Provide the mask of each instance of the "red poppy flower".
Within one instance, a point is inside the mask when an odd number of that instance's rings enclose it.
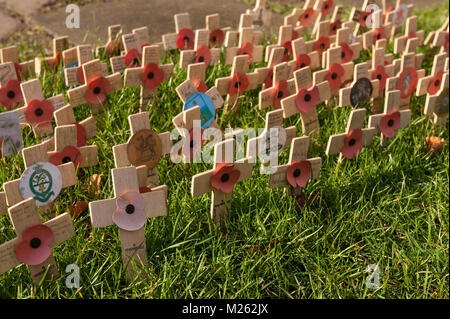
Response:
[[[384,31],[384,27],[382,26],[378,28],[376,28],[372,31],[373,39],[373,44],[375,44],[378,40],[382,39],[386,39],[386,36]]]
[[[176,42],[177,47],[181,50],[185,50],[187,49],[191,50],[194,49],[195,34],[193,30],[186,28],[184,28],[179,31],[178,36]]]
[[[239,50],[238,54],[236,55],[247,55],[249,56],[248,60],[250,65],[252,63],[253,57],[252,55],[253,51],[253,46],[251,43],[247,42],[243,44],[243,45]]]
[[[363,133],[361,129],[354,129],[356,130],[351,130],[348,132],[346,137],[344,141],[344,145],[341,150],[341,155],[348,159],[352,159],[356,157],[360,152],[362,149],[362,145],[363,147],[362,141]]]
[[[337,20],[333,22],[330,25],[329,35],[335,35],[340,28],[342,27],[342,23],[341,20]]]
[[[443,75],[444,73],[442,72],[440,72],[434,76],[432,80],[428,86],[428,90],[427,91],[429,95],[433,95],[437,94],[440,89],[442,82]]]
[[[142,59],[142,55],[138,50],[133,48],[128,51],[124,58],[124,62],[125,66],[130,67],[139,67],[141,64]]]
[[[110,90],[110,83],[105,77],[101,76],[93,76],[88,80],[87,89],[85,94],[85,98],[89,103],[94,104],[100,104],[106,100],[106,95]]]
[[[320,55],[330,47],[330,40],[328,37],[320,36],[314,43],[313,49],[314,51],[318,51]]]
[[[45,99],[41,101],[34,99],[29,102],[25,110],[25,117],[28,122],[34,124],[38,126],[46,126],[50,124],[53,118],[54,109],[54,105],[49,101]]]
[[[264,80],[265,88],[269,88],[273,86],[273,78],[274,72],[273,74],[273,69],[272,67],[269,71],[268,75],[266,77],[265,82]]]
[[[310,178],[311,174],[311,164],[308,160],[304,160],[300,162],[293,162],[288,168],[286,172],[286,177],[289,184],[293,187],[299,187],[304,188]]]
[[[111,56],[113,56],[120,55],[120,51],[123,50],[123,46],[120,40],[112,40],[107,43],[105,50],[106,55]]]
[[[27,228],[22,235],[22,241],[16,246],[15,251],[16,256],[18,260],[25,264],[30,266],[34,266],[42,264],[51,254],[51,250],[50,246],[53,240],[54,236],[53,232],[48,226],[42,225],[36,225]]]
[[[211,53],[210,49],[206,46],[201,46],[196,50],[196,54],[195,63],[199,63],[203,62],[207,64],[211,61]]]
[[[282,61],[285,62],[289,61],[291,58],[293,54],[292,44],[291,41],[285,41],[282,46],[285,48]]]
[[[151,192],[153,191],[149,188],[147,187],[139,187],[139,193],[142,194]]]
[[[321,12],[323,17],[326,17],[331,11],[332,6],[333,8],[334,1],[332,0],[327,0],[323,2]]]
[[[225,36],[223,31],[220,29],[215,29],[215,30],[211,32],[209,36],[209,40],[210,46],[214,47],[215,46],[222,46]]]
[[[199,129],[195,128],[197,129],[191,129],[189,135],[189,139],[186,139],[185,144],[183,148],[184,155],[191,160],[193,159],[195,154],[198,153],[205,141],[203,138],[203,129],[200,128],[200,132],[194,134],[194,131]]]
[[[80,151],[76,147],[72,146],[66,146],[61,152],[57,152],[53,154],[50,158],[50,163],[51,163],[56,166],[71,162],[73,162],[75,166],[75,168],[78,168],[82,161],[82,156]]]
[[[239,95],[245,92],[249,86],[249,82],[248,78],[245,74],[241,74],[237,72],[236,72],[230,80],[230,82],[228,92],[229,95],[233,95],[237,94]]]
[[[397,82],[396,89],[401,91],[401,98],[406,98],[410,96],[415,90],[417,86],[418,79],[418,75],[416,70],[414,67],[412,67],[405,69],[400,75]]]
[[[382,91],[384,90],[386,86],[386,82],[388,77],[388,75],[385,71],[385,67],[380,65],[373,70],[372,75],[372,79],[378,79],[379,81],[379,87],[380,91]]]
[[[291,95],[287,87],[287,81],[280,81],[278,82],[277,82],[272,90],[272,92],[274,103],[274,108],[278,110],[281,106],[281,100]]]
[[[313,86],[307,89],[304,88],[299,90],[299,91],[296,96],[296,105],[299,111],[303,113],[307,113],[310,112],[311,108],[315,106],[319,103],[320,99],[320,95],[317,86]]]
[[[72,123],[76,126],[77,130],[77,147],[81,147],[86,145],[87,139],[87,132],[85,128],[85,127],[80,124],[76,123]]]
[[[21,81],[21,77],[23,73],[23,71],[22,66],[18,63],[14,63],[15,70],[16,74],[18,80]]]
[[[48,63],[50,69],[55,69],[59,66],[61,58],[61,52],[57,52],[54,56]]]
[[[192,82],[194,83],[194,85],[198,92],[205,93],[208,91],[208,88],[205,82],[201,80],[196,80]]]
[[[329,82],[330,88],[331,90],[335,90],[340,88],[341,84],[341,78],[344,74],[345,72],[343,67],[339,64],[335,63],[336,64],[332,64],[326,77],[325,76],[325,80]]]
[[[240,175],[240,171],[235,169],[233,164],[220,163],[216,165],[216,169],[212,174],[210,182],[212,187],[223,192],[228,194],[232,192],[235,185],[239,179]]]
[[[292,30],[292,40],[294,40],[298,38],[299,36],[298,32],[294,30]]]
[[[4,106],[9,110],[15,108],[19,103],[23,101],[23,98],[22,93],[20,87],[20,81],[16,80],[8,80],[5,85],[5,87],[0,88],[0,104]]]
[[[85,82],[84,78],[84,74],[82,66],[79,66],[77,69],[77,79],[80,84],[84,84]]]
[[[394,110],[387,114],[386,114],[381,118],[380,123],[380,130],[383,135],[389,138],[393,138],[395,135],[396,130],[398,130],[400,126],[400,112],[396,110]]]
[[[120,228],[129,231],[136,231],[142,228],[145,224],[147,217],[145,211],[145,198],[138,192],[131,192],[127,192],[123,194],[116,198],[116,208],[112,215],[112,219],[115,224]]]
[[[305,54],[299,54],[296,59],[296,63],[297,65],[296,70],[303,68],[307,66],[310,66],[311,62],[311,59],[309,55]]]
[[[369,10],[371,11],[362,11],[360,14],[359,19],[359,23],[361,26],[362,27],[367,27],[366,20],[369,16],[370,15],[375,11],[373,10]]]
[[[312,20],[314,13],[314,9],[312,8],[308,8],[300,15],[299,20],[301,26],[305,26],[305,27],[309,26]]]
[[[353,51],[348,44],[344,43],[343,43],[339,46],[341,46],[341,62],[343,63],[347,63],[351,61],[352,61],[353,55]]]
[[[409,39],[417,37],[416,32],[411,32],[407,35],[407,39]]]
[[[151,90],[158,87],[163,81],[164,79],[164,71],[155,63],[149,63],[144,66],[142,73],[142,82],[144,83],[144,87],[148,90]]]

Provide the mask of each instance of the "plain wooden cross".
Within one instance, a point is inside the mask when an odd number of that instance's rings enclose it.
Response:
[[[434,40],[431,46],[434,47],[441,47],[440,52],[447,52],[445,53],[449,54],[449,29],[447,25],[447,30],[443,31],[440,31],[436,33]]]
[[[182,50],[194,48],[195,34],[192,28],[189,13],[174,14],[175,29],[175,33],[166,34],[162,36],[165,51],[177,49]]]
[[[44,96],[41,84],[38,78],[20,83],[21,90],[24,100],[25,106],[17,109],[22,119],[21,123],[25,123],[31,126],[35,134],[39,137],[47,136],[53,134],[53,128],[51,123],[53,118],[54,111],[61,107],[66,105],[64,94],[60,94],[47,99]]]
[[[245,28],[249,28],[253,30],[251,38],[247,39],[252,45],[257,46],[261,43],[262,37],[262,31],[258,29],[253,26],[253,18],[252,14],[244,13],[240,15],[240,19],[239,26],[238,30],[228,30],[225,36],[224,47],[229,48],[227,47],[232,47],[239,43],[242,36],[242,30]]]
[[[25,170],[20,179],[5,182],[3,186],[6,196],[6,201],[8,206],[12,206],[26,199],[28,196],[24,198],[23,194],[28,194],[29,192],[21,188],[29,183],[31,193],[32,193],[37,205],[46,210],[50,209],[53,202],[57,197],[60,190],[77,184],[77,178],[74,164],[70,162],[57,166],[56,167],[60,174],[60,177],[56,175],[52,175],[52,172],[47,170],[40,164],[44,163],[54,167],[49,161],[49,157],[47,151],[47,147],[44,143],[22,149]],[[57,188],[60,184],[60,189]]]
[[[97,135],[97,130],[95,118],[91,116],[83,120],[78,123],[76,120],[73,107],[69,104],[55,111],[54,116],[57,127],[60,126],[75,124],[77,127],[77,146],[82,146],[86,145],[86,141]]]
[[[284,26],[292,26],[293,30],[293,39],[301,37],[304,33],[306,29],[306,27],[300,26],[298,23],[300,15],[300,8],[294,8],[291,14],[284,16],[283,23]]]
[[[394,138],[397,130],[405,128],[409,125],[411,118],[411,109],[400,110],[401,100],[401,92],[398,90],[394,90],[386,93],[386,99],[384,109],[384,113],[382,114],[370,115],[368,126],[375,128],[381,133],[381,147],[387,146],[390,142],[390,140]]]
[[[427,94],[424,110],[424,114],[432,114],[434,123],[437,126],[445,126],[447,119],[449,111],[449,74],[448,70],[444,74],[442,79],[442,83],[438,92],[432,95],[431,94]]]
[[[212,169],[196,175],[192,177],[192,186],[191,184],[192,197],[196,197],[210,192],[212,193],[211,204],[211,219],[214,223],[218,223],[224,229],[226,216],[231,212],[231,200],[233,188],[236,183],[248,179],[252,176],[253,163],[253,159],[245,158],[238,161],[234,161],[235,155],[235,139],[228,139],[216,144],[214,148],[214,164]]]
[[[291,145],[291,141],[296,137],[296,126],[292,126],[285,128],[283,126],[283,110],[279,109],[280,110],[274,110],[266,113],[265,128],[261,135],[248,140],[247,145],[247,158],[259,158],[263,164],[269,161],[265,158],[271,154],[271,137],[275,138],[275,136],[271,134],[271,130],[277,130],[278,142],[276,146],[277,148],[276,156],[278,156],[281,151]],[[285,137],[280,140],[280,134]],[[263,153],[263,157],[259,155]],[[261,148],[265,146],[265,149]]]
[[[19,61],[19,54],[17,46],[8,46],[10,47],[0,48],[0,62],[3,63],[11,62],[15,64],[14,65],[16,72],[17,77],[20,81],[23,78],[27,78],[31,76],[34,76],[35,72],[35,63],[34,59],[22,62]]]
[[[113,25],[108,26],[108,38],[107,42],[104,46],[100,46],[96,48],[96,57],[102,57],[104,56],[109,57],[113,56],[120,55],[123,49],[123,45],[121,37],[122,31],[122,26],[119,24]]]
[[[416,92],[416,96],[422,96],[426,94],[431,95],[435,95],[439,90],[442,85],[443,81],[444,72],[448,72],[449,62],[448,54],[444,53],[441,53],[434,56],[433,65],[429,76],[425,76],[419,79]]]
[[[209,30],[205,29],[200,30],[196,30],[195,35],[195,40],[194,47],[191,51],[189,49],[181,51],[180,56],[180,68],[185,68],[189,65],[193,63],[205,63],[208,65],[215,65],[220,62],[220,58],[221,48],[209,48]]]
[[[8,110],[16,108],[19,104],[23,102],[23,98],[22,93],[20,87],[20,81],[17,76],[16,69],[15,71],[14,63],[10,62],[0,64],[0,106],[4,106]]]
[[[254,29],[246,27],[248,28],[242,28],[240,33],[238,47],[225,47],[225,65],[230,65],[234,62],[234,57],[241,55],[248,55],[249,59],[248,63],[250,64],[256,62],[261,62],[263,59],[264,47],[261,45],[253,45]]]
[[[259,75],[261,81],[263,85],[262,88],[265,89],[273,86],[274,67],[282,62],[284,54],[284,48],[280,47],[274,47],[270,52],[269,62],[268,60],[267,66],[254,69]],[[294,67],[293,63],[288,62],[291,68],[290,73],[290,77],[292,77],[292,72]]]
[[[157,45],[143,47],[142,67],[127,68],[125,71],[124,82],[124,87],[140,86],[140,107],[141,111],[147,110],[150,106],[150,101],[156,94],[157,89],[162,82],[168,81],[173,71],[174,64],[166,64],[162,65],[161,62],[160,47]]]
[[[417,16],[411,16],[413,17],[409,17],[406,21],[405,34],[395,39],[394,46],[394,53],[397,54],[405,52],[406,47],[407,43],[407,40],[411,38],[418,38],[418,45],[420,46],[423,44],[424,40],[424,30],[417,30],[417,26],[418,18]]]
[[[27,264],[31,277],[37,286],[42,280],[47,281],[59,277],[56,261],[52,253],[51,249],[61,244],[65,241],[75,236],[75,232],[70,215],[67,213],[62,214],[42,224],[36,204],[32,198],[29,198],[9,208],[9,214],[16,236],[15,238],[0,245],[0,275],[5,272],[22,264]]]
[[[224,44],[225,36],[226,32],[231,30],[231,28],[229,27],[221,28],[220,25],[220,16],[217,12],[216,14],[207,15],[205,18],[206,28],[209,32],[209,46],[212,47],[220,47]]]
[[[310,143],[310,136],[303,136],[301,137],[297,137],[292,140],[290,151],[289,160],[287,164],[275,167],[276,171],[269,176],[269,187],[274,188],[285,187],[287,195],[292,196],[296,199],[301,195],[303,189],[309,180],[316,179],[319,177],[322,160],[321,157],[309,158],[307,157]]]
[[[366,113],[366,109],[356,109],[351,111],[345,133],[330,136],[325,153],[327,156],[335,154],[339,154],[339,163],[343,158],[354,159],[362,150],[362,148],[372,144],[374,135],[377,133],[377,130],[369,125],[369,128],[364,128],[364,121]]]
[[[251,9],[247,9],[246,13],[252,15],[253,17],[252,25],[256,28],[259,29],[263,27],[267,27],[271,26],[272,12],[266,9],[266,0],[256,0],[255,6]]]
[[[115,73],[104,77],[102,64],[98,58],[82,65],[85,82],[85,84],[67,91],[69,103],[74,107],[84,104],[89,103],[92,114],[104,113],[107,106],[106,98],[107,94],[115,92],[122,88],[122,78],[120,73]],[[95,103],[92,99],[90,103],[85,96],[95,95],[97,97]]]
[[[134,33],[122,34],[122,42],[124,47],[124,51],[125,55],[118,56],[110,58],[112,73],[117,73],[115,72],[123,73],[126,68],[135,67],[140,67],[142,62],[142,56],[143,46],[142,48],[137,34]]]
[[[128,120],[131,132],[131,136],[127,143],[113,146],[113,150],[115,167],[119,168],[126,167],[130,165],[137,167],[138,178],[140,187],[154,187],[160,185],[158,174],[157,165],[163,156],[169,154],[172,146],[172,142],[170,136],[170,132],[166,132],[158,134],[151,130],[149,115],[146,111],[128,116]]]
[[[312,72],[309,67],[305,67],[294,72],[296,90],[296,94],[286,98],[281,101],[281,105],[283,110],[283,115],[285,119],[295,114],[300,113],[302,124],[302,130],[304,135],[310,135],[319,136],[319,124],[317,112],[317,104],[327,100],[330,98],[331,94],[328,82],[324,81],[325,82],[318,83],[312,80]]]
[[[45,68],[49,68],[50,71],[55,71],[58,67],[62,59],[62,52],[69,48],[69,40],[68,36],[62,36],[53,39],[53,55],[49,57],[35,57],[35,72],[38,76],[42,73]]]
[[[444,34],[447,30],[448,33],[449,21],[449,17],[447,17],[443,24],[442,24],[440,28],[434,31],[430,31],[424,41],[424,45],[429,45],[433,46],[434,42],[435,42],[437,37],[441,36],[443,41],[442,42],[442,43],[445,42]],[[436,45],[438,46],[442,46],[442,44],[440,45]]]
[[[369,71],[370,61],[366,61],[355,65],[354,71],[353,82],[346,87],[339,90],[339,106],[343,107],[344,106],[360,107],[371,101],[379,96],[379,92],[380,80],[376,78],[372,79],[371,73]]]
[[[295,83],[294,79],[289,79],[292,72],[291,66],[286,62],[284,62],[274,66],[273,76],[272,87],[268,87],[264,89],[259,92],[259,101],[258,106],[260,110],[265,109],[271,107],[275,109],[281,108],[281,100],[295,93]]]
[[[124,168],[116,168],[111,170],[115,198],[90,202],[89,206],[92,228],[101,228],[116,225],[118,226],[122,250],[122,260],[127,269],[126,275],[129,280],[136,278],[146,278],[145,271],[147,263],[146,240],[144,231],[146,219],[167,215],[165,194],[163,190],[158,190],[141,194],[139,192],[138,176],[136,167],[126,167]]]
[[[227,95],[225,103],[225,112],[230,111],[235,105],[239,97],[245,92],[249,90],[254,90],[261,82],[261,77],[259,73],[255,72],[248,73],[249,68],[248,57],[247,55],[234,56],[232,68],[230,76],[216,79],[215,86],[221,95]]]
[[[342,55],[342,49],[340,46],[338,47],[331,48],[326,51],[326,68],[313,73],[313,82],[317,84],[323,82],[327,81],[329,83],[331,94],[330,92],[330,97],[335,97],[339,95],[339,91],[341,87],[352,80],[354,65],[352,61],[345,63],[341,63]]]

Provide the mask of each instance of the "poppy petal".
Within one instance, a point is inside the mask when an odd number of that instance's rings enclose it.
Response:
[[[186,28],[184,28],[179,31],[178,36],[176,42],[177,47],[181,50],[185,50],[187,49],[192,50],[194,47],[195,34],[193,30]]]
[[[380,130],[383,135],[389,138],[393,138],[395,135],[396,130],[398,130],[400,126],[400,112],[396,110],[384,115],[381,119],[380,122]]]
[[[341,150],[341,152],[342,156],[348,159],[352,159],[356,157],[360,152],[362,149],[362,137],[363,135],[362,130],[358,129],[354,129],[356,130],[350,130],[347,135],[344,141],[344,145]]]

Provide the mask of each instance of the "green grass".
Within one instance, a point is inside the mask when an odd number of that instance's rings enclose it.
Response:
[[[210,164],[175,165],[167,158],[162,159],[158,166],[161,183],[169,186],[168,216],[150,220],[145,228],[148,257],[148,282],[128,283],[123,272],[117,227],[92,230],[88,214],[74,221],[76,236],[53,250],[62,276],[48,286],[34,285],[26,266],[20,266],[0,276],[0,298],[320,298],[448,298],[449,280],[449,214],[449,173],[448,126],[434,130],[432,123],[423,114],[424,97],[413,97],[410,104],[413,114],[410,126],[399,132],[389,147],[379,147],[379,137],[354,160],[337,163],[337,156],[324,156],[328,136],[345,130],[350,108],[320,105],[318,109],[322,137],[313,140],[309,155],[323,157],[321,177],[308,184],[303,193],[321,195],[312,204],[297,212],[292,200],[285,197],[283,189],[268,189],[268,176],[259,176],[259,165],[255,166],[253,178],[237,185],[233,194],[231,217],[227,220],[227,234],[212,228],[210,220],[210,194],[195,199],[190,196],[191,176],[211,168]],[[126,88],[110,97],[105,129],[89,142],[99,146],[99,165],[84,171],[77,185],[63,191],[58,199],[57,212],[62,214],[76,201],[87,199],[91,201],[113,197],[110,171],[114,166],[111,146],[127,141],[130,135],[126,116],[138,112],[139,88]],[[159,133],[174,129],[170,119],[183,109],[174,89],[186,79],[186,71],[176,67],[172,79],[160,87],[150,118],[153,129]],[[245,94],[237,111],[225,117],[219,112],[220,127],[263,127],[265,112],[257,109],[258,89]],[[448,13],[448,3],[440,7],[419,12],[419,26],[430,30],[438,28]],[[20,155],[0,160],[0,183],[19,178],[24,168]],[[70,264],[79,264],[81,273],[81,288],[72,290],[65,287],[65,267]],[[376,263],[381,269],[381,289],[371,290],[366,288],[366,267]],[[426,153],[423,145],[426,135],[435,135],[446,139],[445,148],[435,156]],[[65,92],[61,77],[43,75],[42,79],[46,96]],[[98,196],[89,195],[83,188],[88,182],[88,175],[102,173],[102,193]],[[9,217],[0,217],[0,243],[15,237]],[[215,78],[229,74],[230,66],[208,67],[207,84],[212,87]],[[39,142],[26,128],[23,132],[26,147]],[[428,48],[420,48],[426,53],[424,66],[429,73],[433,58]],[[285,126],[294,125],[302,132],[298,115],[285,120]],[[76,109],[78,120],[88,116],[88,108],[84,106]],[[178,53],[170,53],[165,60],[178,63]],[[280,155],[280,163],[287,163],[289,149]]]

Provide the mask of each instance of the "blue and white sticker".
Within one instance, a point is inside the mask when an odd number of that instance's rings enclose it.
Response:
[[[212,100],[209,96],[205,94],[200,92],[196,92],[188,97],[186,101],[184,106],[184,110],[187,110],[196,106],[200,106],[201,118],[201,128],[204,129],[208,128],[215,119],[215,106]]]

